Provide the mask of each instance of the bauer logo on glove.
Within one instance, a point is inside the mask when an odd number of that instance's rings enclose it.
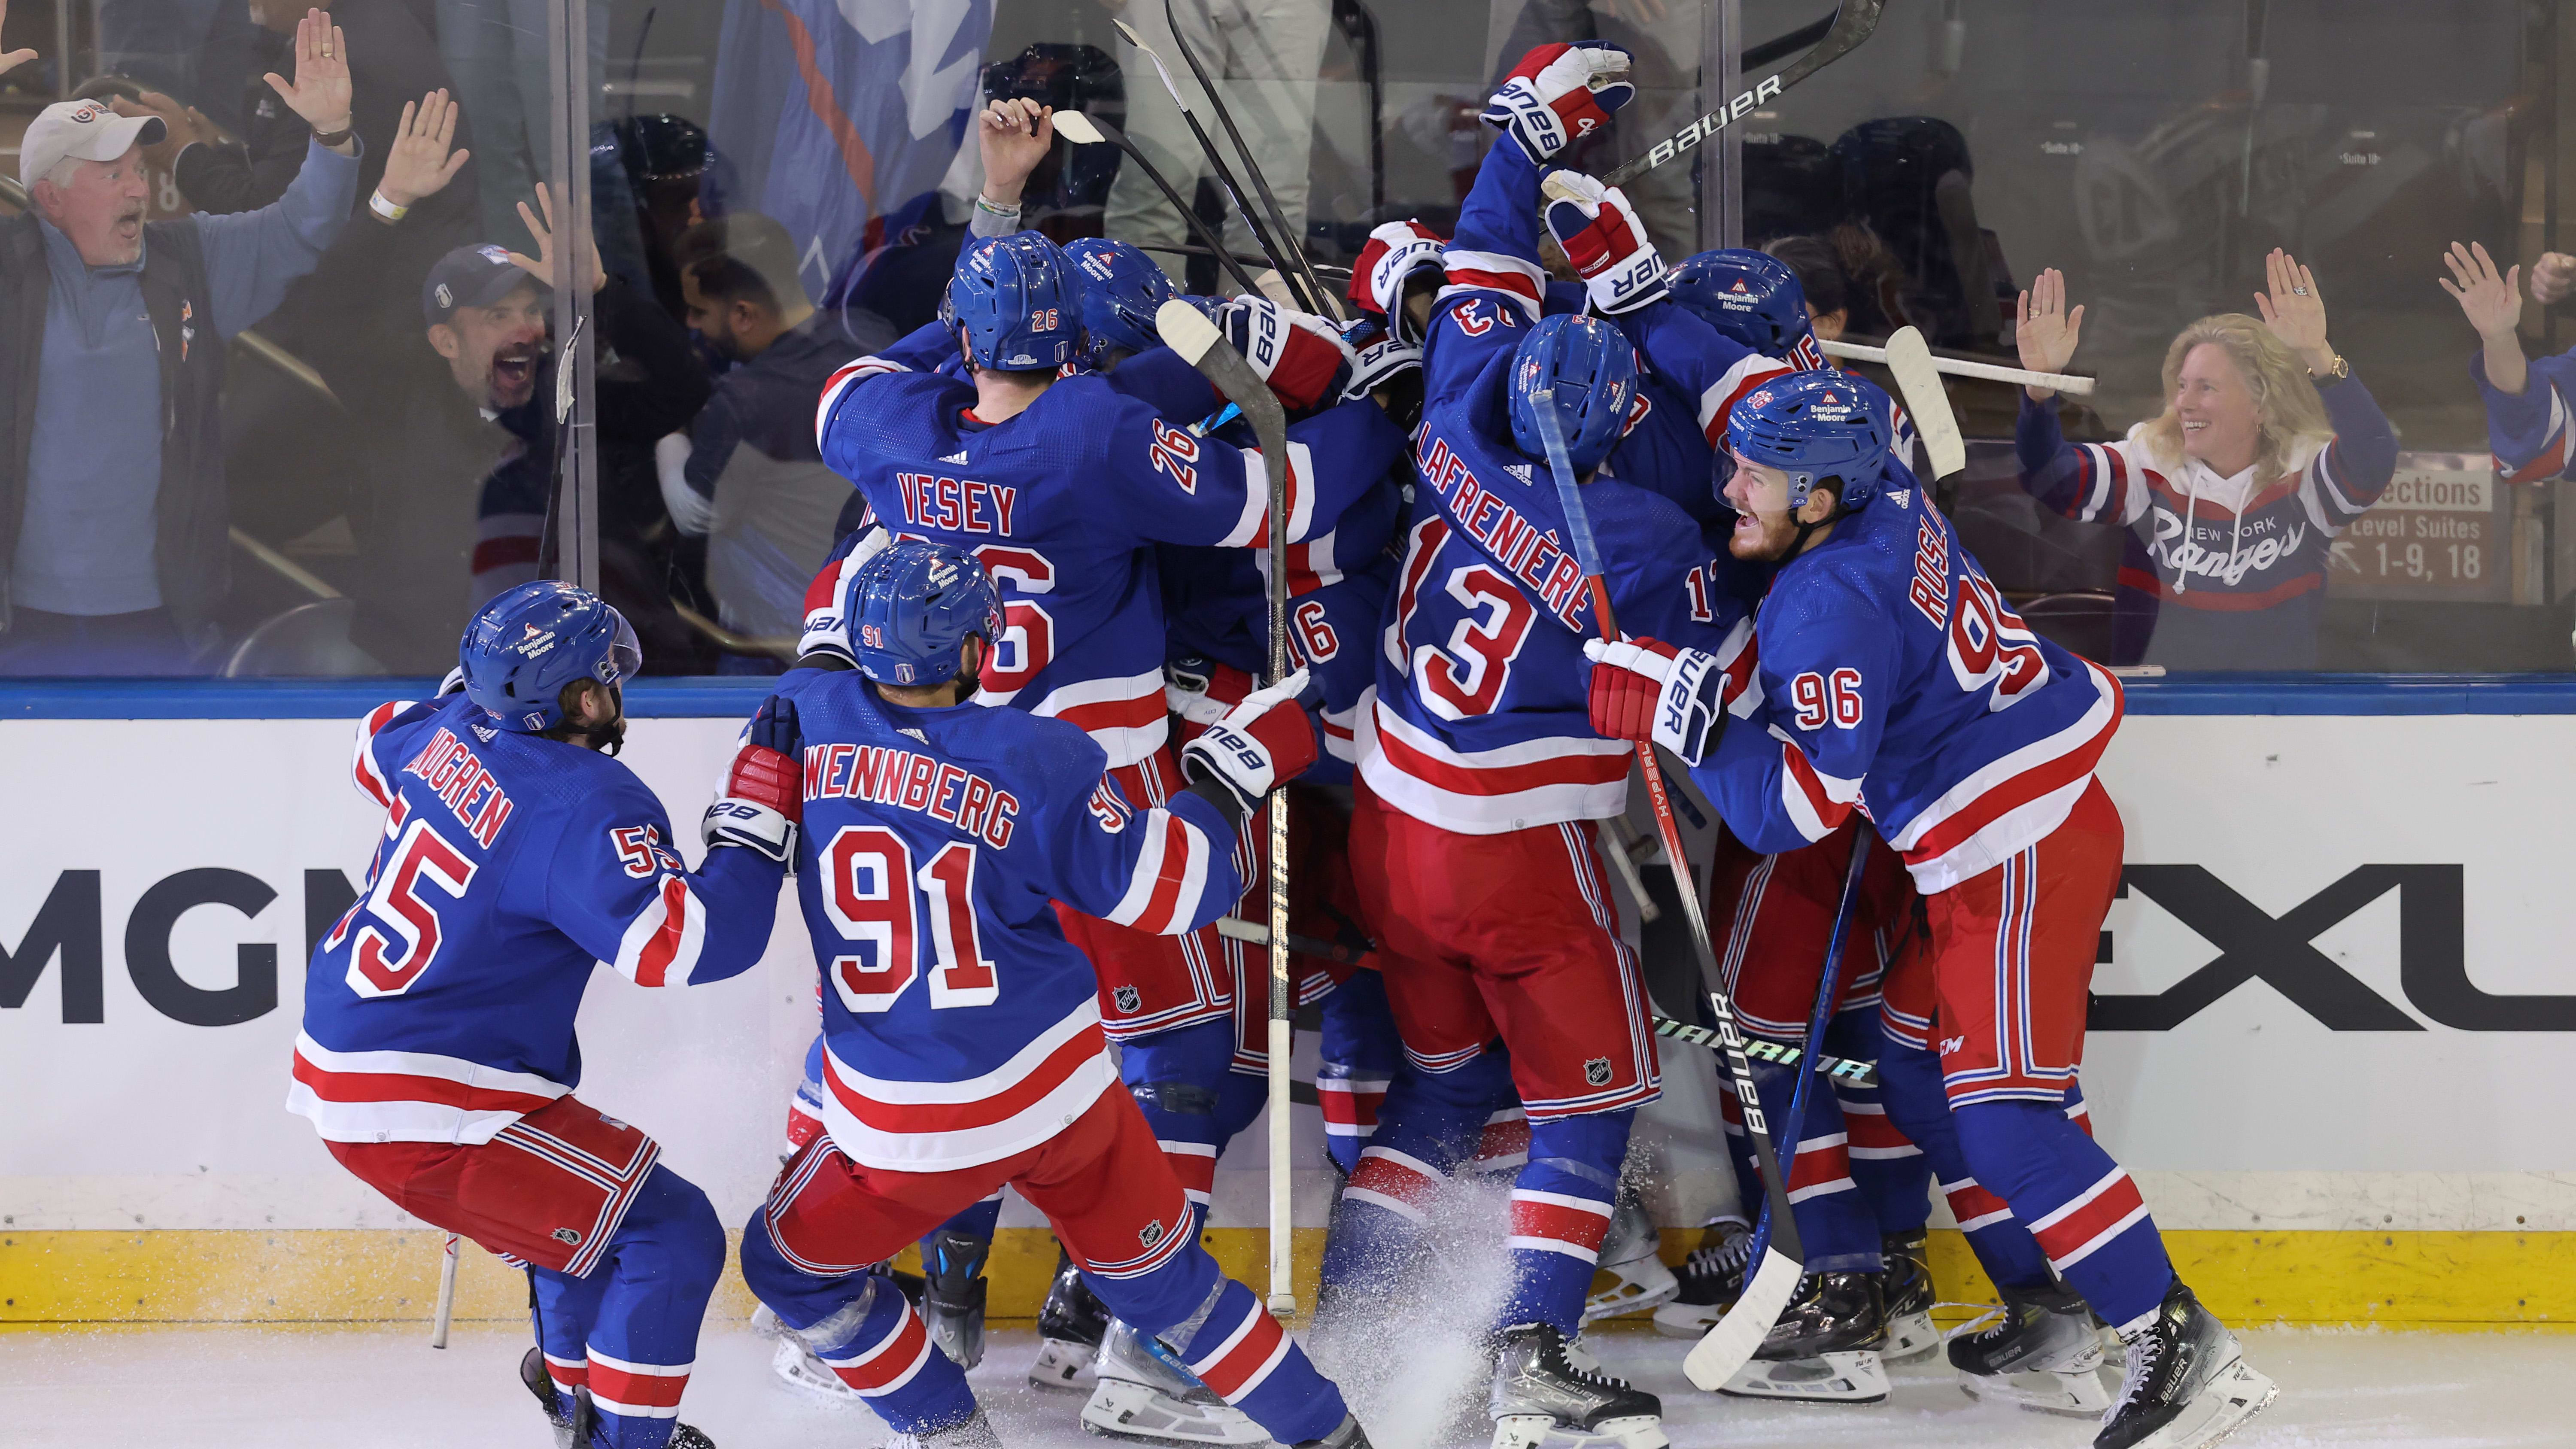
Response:
[[[1509,134],[1533,163],[1544,164],[1574,140],[1589,136],[1606,127],[1610,114],[1633,98],[1635,87],[1628,79],[1630,58],[1627,52],[1604,42],[1593,41],[1570,45],[1561,43],[1538,46],[1526,54],[1491,98],[1479,119]]]
[[[1311,767],[1318,755],[1315,724],[1297,700],[1308,685],[1308,672],[1300,668],[1276,683],[1251,694],[1182,748],[1182,772],[1193,784],[1214,783],[1230,794],[1244,816],[1258,808],[1270,791]]]

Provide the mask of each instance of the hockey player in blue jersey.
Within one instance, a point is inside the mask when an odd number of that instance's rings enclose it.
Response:
[[[1543,1443],[1662,1446],[1659,1401],[1568,1356],[1612,1210],[1635,1108],[1661,1091],[1642,984],[1613,916],[1594,823],[1623,812],[1632,747],[1593,732],[1580,701],[1581,640],[1596,627],[1539,440],[1537,408],[1554,407],[1606,559],[1615,610],[1726,652],[1749,638],[1730,563],[1707,548],[1695,523],[1657,490],[1600,468],[1636,416],[1635,351],[1611,323],[1573,315],[1540,316],[1536,167],[1549,151],[1515,126],[1491,149],[1462,213],[1425,338],[1425,412],[1416,436],[1415,513],[1378,655],[1375,707],[1365,711],[1351,855],[1368,928],[1385,953],[1384,980],[1412,1072],[1393,1084],[1335,1215],[1324,1270],[1335,1316],[1389,1289],[1417,1243],[1427,1199],[1475,1146],[1496,1089],[1515,1088],[1529,1121],[1530,1149],[1510,1202],[1511,1287],[1495,1322],[1498,1359],[1487,1405],[1498,1449]],[[1660,298],[1662,266],[1615,192],[1567,246],[1596,308],[1616,313]],[[1532,85],[1573,87],[1614,105],[1625,84],[1626,56],[1608,47],[1570,47],[1524,62],[1488,114],[1525,118],[1571,98],[1525,94]]]
[[[1656,740],[1684,759],[1733,832],[1756,850],[1782,852],[1823,838],[1859,809],[1904,860],[1925,900],[1928,927],[1890,967],[1884,990],[1890,1115],[1931,1095],[1905,1079],[1937,1069],[1950,1109],[1898,1122],[1936,1161],[1953,1154],[1995,1205],[1970,1232],[2008,1307],[2000,1326],[1950,1344],[1951,1359],[1972,1382],[2051,1371],[2075,1393],[2100,1356],[2085,1305],[2113,1324],[2127,1346],[2127,1377],[2095,1440],[2097,1449],[2195,1449],[2227,1435],[2275,1393],[2175,1274],[2134,1182],[2069,1115],[2100,925],[2119,882],[2122,824],[2093,771],[2121,716],[2120,687],[2106,672],[2029,631],[1907,473],[1887,461],[1887,403],[1861,380],[1825,370],[1767,384],[1742,400],[1729,423],[1734,554],[1780,568],[1757,619],[1758,670],[1739,692],[1720,682],[1715,659],[1648,638],[1591,647],[1591,718],[1607,734]]]
[[[364,891],[317,947],[307,978],[288,1109],[311,1119],[337,1160],[409,1213],[527,1264],[537,1339],[520,1370],[566,1446],[596,1449],[708,1446],[707,1436],[675,1420],[704,1309],[724,1262],[724,1235],[705,1194],[661,1164],[652,1138],[571,1096],[582,1071],[574,1019],[596,964],[647,987],[707,984],[743,973],[763,954],[799,813],[793,708],[764,707],[702,826],[707,857],[690,872],[659,801],[613,754],[624,732],[620,686],[641,664],[633,633],[615,609],[574,586],[541,580],[508,590],[478,612],[461,645],[461,688],[424,702],[383,704],[361,722],[353,772],[360,789],[389,812]]]
[[[1092,966],[1066,939],[1052,904],[1060,900],[1137,929],[1176,933],[1205,926],[1242,895],[1229,844],[1237,822],[1314,758],[1313,726],[1295,702],[1302,676],[1255,695],[1185,753],[1191,784],[1158,806],[1129,802],[1101,750],[1078,726],[1021,711],[968,706],[985,658],[1008,628],[998,591],[969,553],[942,545],[902,540],[858,570],[846,610],[858,672],[819,675],[795,692],[804,748],[800,900],[826,981],[825,1136],[794,1158],[746,1229],[742,1268],[756,1294],[900,1432],[928,1445],[995,1443],[960,1370],[930,1343],[916,1314],[864,1267],[1007,1181],[1047,1216],[1112,1308],[1282,1444],[1365,1445],[1339,1396],[1244,1286],[1222,1277],[1198,1241],[1186,1196],[1107,1058]]]

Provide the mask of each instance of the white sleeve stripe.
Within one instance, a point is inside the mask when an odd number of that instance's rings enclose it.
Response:
[[[1291,442],[1287,444],[1288,460],[1287,494],[1289,523],[1288,542],[1303,540],[1314,523],[1314,490],[1312,486],[1314,467],[1310,449],[1303,443]]]
[[[2097,444],[2081,444],[2093,474],[2093,485],[2080,509],[2080,520],[2089,522],[2098,519],[2110,502],[2110,492],[2114,471],[2108,450]]]
[[[1255,541],[1267,512],[1269,485],[1266,462],[1257,449],[1247,449],[1242,452],[1244,497],[1243,511],[1227,534],[1216,542],[1218,547],[1247,547]]]
[[[1147,827],[1141,834],[1142,848],[1125,893],[1117,904],[1104,918],[1118,925],[1132,925],[1149,904],[1160,875],[1164,853],[1171,833],[1155,818],[1163,813],[1156,810],[1147,812],[1144,823]]]
[[[1479,290],[1507,290],[1528,299],[1537,299],[1543,292],[1546,279],[1543,269],[1530,260],[1505,254],[1477,251],[1451,245],[1444,248],[1442,256],[1444,272],[1480,274]]]
[[[905,366],[869,355],[845,365],[831,375],[821,393],[816,414],[816,433],[818,446],[822,443],[835,407],[841,395],[857,383],[873,376],[909,371]]]

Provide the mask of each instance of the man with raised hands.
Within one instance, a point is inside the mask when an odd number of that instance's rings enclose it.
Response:
[[[2000,1237],[1978,1245],[2007,1302],[2004,1322],[1949,1349],[1972,1388],[2035,1372],[2056,1374],[2076,1393],[2100,1359],[2086,1304],[2112,1324],[2127,1346],[2127,1377],[2094,1442],[2098,1449],[2197,1449],[2229,1434],[2273,1397],[2273,1384],[2244,1362],[2236,1341],[2176,1277],[2135,1183],[2070,1115],[2099,929],[2119,881],[2123,827],[2093,771],[2121,716],[2121,688],[2106,672],[2030,631],[1910,476],[1888,458],[1889,403],[1870,383],[1829,369],[1763,383],[1734,407],[1726,437],[1737,467],[1726,493],[1739,514],[1729,551],[1779,569],[1757,618],[1758,665],[1748,685],[1701,651],[1647,638],[1589,646],[1591,719],[1606,735],[1657,741],[1681,756],[1735,834],[1756,851],[1783,852],[1823,839],[1859,810],[1904,860],[1925,900],[1929,931],[1910,940],[1885,980],[1883,1076],[1895,1087],[1936,1048],[1950,1112],[1898,1123],[1925,1150],[1954,1139],[1973,1180],[1946,1184],[1963,1224],[1999,1213],[2028,1229],[2019,1252]],[[1889,1109],[1929,1096],[1896,1090]]]

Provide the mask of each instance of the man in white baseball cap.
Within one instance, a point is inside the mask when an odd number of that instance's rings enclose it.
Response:
[[[252,212],[149,222],[142,146],[160,139],[165,123],[83,100],[50,105],[30,124],[21,146],[21,174],[33,206],[0,222],[0,674],[184,673],[211,638],[213,613],[229,588],[229,515],[220,407],[225,341],[275,309],[290,283],[311,271],[351,213],[358,172],[345,41],[323,12],[313,9],[298,28],[293,81],[269,74],[267,83],[315,132],[296,180],[276,203]]]

